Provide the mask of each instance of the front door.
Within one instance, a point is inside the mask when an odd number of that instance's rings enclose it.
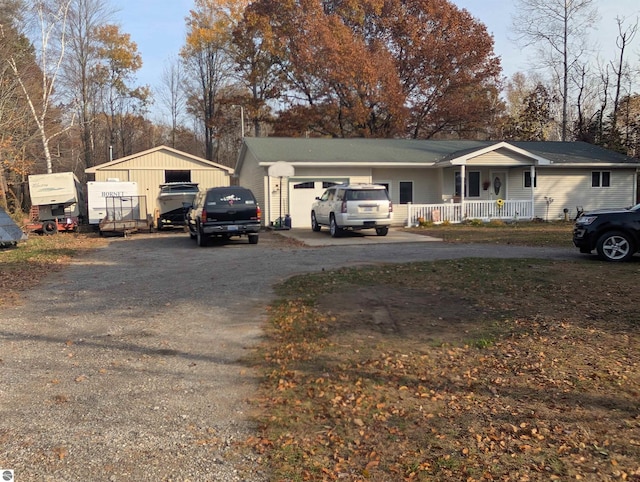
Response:
[[[490,190],[492,194],[494,199],[507,199],[507,177],[506,172],[502,171],[494,171],[491,175],[491,181]]]

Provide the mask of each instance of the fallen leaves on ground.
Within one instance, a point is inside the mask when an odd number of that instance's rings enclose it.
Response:
[[[272,328],[263,352],[268,378],[261,393],[263,434],[253,442],[279,480],[448,480],[455,481],[598,480],[640,480],[640,336],[630,326],[635,301],[614,304],[621,323],[612,326],[581,318],[573,303],[565,313],[561,298],[549,300],[544,310],[529,310],[531,302],[518,303],[521,292],[515,285],[500,291],[487,288],[482,295],[485,303],[500,302],[512,317],[499,319],[501,334],[482,344],[465,342],[435,343],[426,339],[431,324],[425,323],[422,336],[415,328],[411,333],[380,333],[351,324],[338,312],[320,312],[309,299],[293,299],[274,305],[271,316]],[[366,319],[367,306],[361,305],[349,315]],[[586,305],[590,314],[599,304],[592,297]],[[374,285],[371,291],[391,290],[389,285]],[[355,286],[340,285],[340,293]],[[532,280],[521,280],[529,287]]]

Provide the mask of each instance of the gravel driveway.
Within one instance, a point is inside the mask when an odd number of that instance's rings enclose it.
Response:
[[[274,283],[293,274],[364,263],[443,259],[467,256],[578,258],[574,250],[422,243],[333,246],[314,248],[299,247],[274,233],[263,233],[259,245],[248,245],[246,239],[200,249],[183,233],[161,233],[118,239],[84,257],[75,259],[67,270],[51,275],[44,284],[24,294],[24,305],[0,310],[0,468],[15,470],[16,481],[267,481],[255,460],[235,450],[235,444],[253,434],[249,402],[259,380],[240,360],[258,343]]]

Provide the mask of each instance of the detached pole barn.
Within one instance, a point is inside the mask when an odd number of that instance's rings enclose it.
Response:
[[[149,214],[154,214],[158,207],[158,197],[161,184],[172,183],[197,183],[200,190],[204,190],[211,187],[226,186],[230,185],[234,169],[178,150],[167,146],[160,146],[108,162],[85,170],[89,180],[100,182],[113,181],[136,182],[138,186],[138,195],[145,196]]]

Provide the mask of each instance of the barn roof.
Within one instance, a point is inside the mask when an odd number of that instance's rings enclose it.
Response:
[[[186,158],[196,163],[207,166],[224,170],[231,174],[235,169],[205,159],[176,149],[163,145],[146,150],[105,163],[89,168],[84,171],[87,173],[95,173],[100,170],[115,168],[117,169],[118,165],[127,163],[156,152],[162,151],[174,156]]]

